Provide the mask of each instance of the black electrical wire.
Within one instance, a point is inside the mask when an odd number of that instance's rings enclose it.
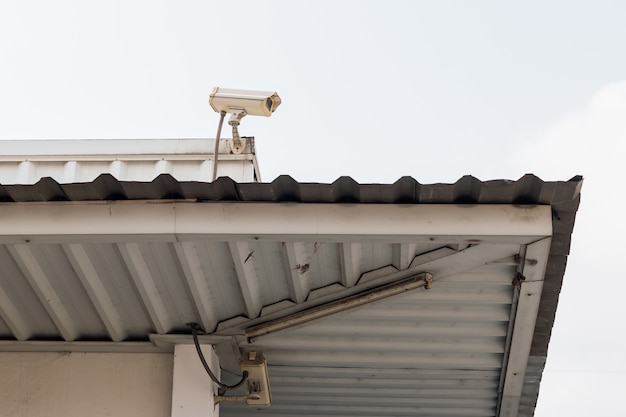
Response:
[[[221,395],[228,390],[233,389],[238,387],[244,383],[248,376],[248,372],[244,371],[242,375],[242,379],[237,383],[233,385],[227,385],[223,383],[214,375],[209,366],[204,356],[199,343],[197,332],[200,326],[196,323],[189,323],[192,333],[193,340],[199,357],[202,364],[205,370],[214,383],[216,383],[220,388]]]

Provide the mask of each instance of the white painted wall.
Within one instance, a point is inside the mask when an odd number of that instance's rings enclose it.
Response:
[[[0,357],[0,416],[8,417],[170,417],[172,396],[173,355],[164,353],[76,353],[47,352],[43,353],[21,352],[1,352]]]

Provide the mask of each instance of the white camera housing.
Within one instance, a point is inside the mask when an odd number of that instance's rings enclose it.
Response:
[[[219,113],[223,111],[232,114],[238,114],[243,112],[244,115],[252,115],[269,117],[281,103],[281,99],[276,92],[257,91],[251,90],[228,89],[219,87],[215,87],[210,95],[209,103],[214,110]]]

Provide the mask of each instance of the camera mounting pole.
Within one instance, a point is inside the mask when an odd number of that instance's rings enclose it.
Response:
[[[238,127],[242,119],[247,113],[245,109],[231,109],[231,116],[228,123],[232,128],[232,149],[233,153],[237,154],[241,154],[245,146],[241,139],[238,131]]]

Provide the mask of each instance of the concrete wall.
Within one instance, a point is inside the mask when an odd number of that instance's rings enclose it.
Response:
[[[2,352],[0,356],[0,415],[4,417],[152,417],[169,417],[171,412],[172,394],[173,354],[105,353],[58,353]]]

